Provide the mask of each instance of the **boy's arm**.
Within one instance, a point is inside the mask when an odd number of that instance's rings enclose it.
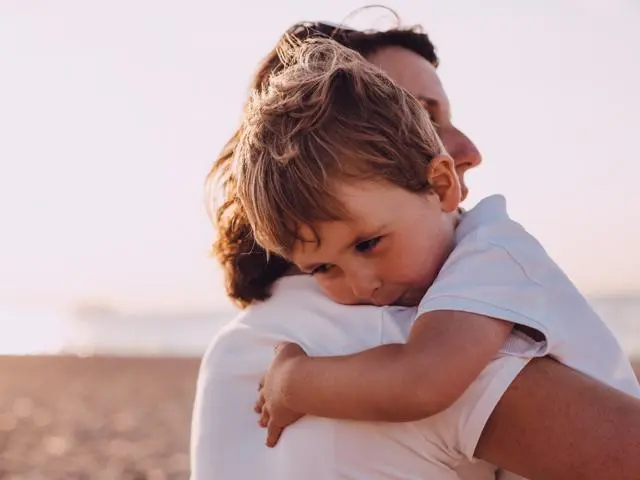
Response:
[[[424,313],[416,320],[406,344],[394,344],[381,346],[352,355],[333,357],[317,357],[297,356],[282,364],[279,373],[283,405],[294,411],[323,417],[386,421],[412,421],[433,415],[449,407],[472,383],[504,344],[512,328],[511,323],[477,314],[458,311],[434,311]]]

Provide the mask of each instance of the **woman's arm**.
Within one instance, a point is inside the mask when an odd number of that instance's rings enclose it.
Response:
[[[548,358],[533,359],[509,387],[497,405],[483,431],[475,452],[476,456],[533,480],[614,478],[620,480],[640,478],[640,400],[605,385]]]

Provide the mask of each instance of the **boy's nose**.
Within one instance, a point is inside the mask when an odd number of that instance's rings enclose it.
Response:
[[[376,276],[359,274],[351,277],[349,282],[354,295],[361,301],[367,303],[373,303],[374,301],[375,294],[381,286],[381,281]]]

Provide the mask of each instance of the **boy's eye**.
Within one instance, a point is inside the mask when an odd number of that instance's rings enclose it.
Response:
[[[328,264],[324,264],[316,267],[310,272],[311,275],[322,274],[328,272],[331,267],[332,266]]]
[[[355,245],[356,250],[361,253],[364,253],[369,252],[374,249],[379,242],[380,242],[381,238],[380,236],[371,239],[360,242]]]

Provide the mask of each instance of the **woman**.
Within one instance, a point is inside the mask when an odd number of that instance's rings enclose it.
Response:
[[[468,428],[461,439],[439,435],[432,438],[447,440],[437,446],[438,451],[452,449],[464,450],[463,455],[432,456],[422,460],[443,465],[436,478],[447,478],[450,472],[474,467],[463,459],[474,455],[530,478],[636,478],[640,468],[637,452],[640,448],[640,402],[589,380],[565,367],[545,359],[514,365],[511,359],[500,359],[478,382],[480,394],[461,401],[489,408],[483,420],[475,411],[472,415],[479,439]],[[465,171],[480,164],[480,157],[472,142],[451,124],[448,101],[435,71],[438,61],[433,46],[426,35],[415,29],[365,33],[321,24],[299,24],[288,33],[300,37],[311,34],[328,35],[361,53],[388,73],[394,80],[421,100],[430,114],[446,147],[454,159],[463,184]],[[224,267],[228,294],[243,307],[269,298],[274,281],[289,273],[289,265],[280,258],[268,256],[253,243],[250,230],[234,200],[234,184],[229,167],[236,136],[227,145],[211,174],[223,179],[225,204],[218,210],[216,218],[220,236],[215,245],[216,254]],[[214,448],[207,449],[207,429],[220,429],[219,417],[226,416],[232,406],[217,411],[209,401],[221,396],[221,392],[211,393],[211,385],[224,373],[220,363],[220,344],[243,346],[239,338],[261,328],[259,317],[269,317],[268,307],[280,301],[285,283],[280,282],[271,299],[251,307],[245,317],[218,337],[203,364],[194,419],[194,474],[196,478],[206,478],[203,457],[215,455]],[[413,477],[411,459],[400,460],[401,449],[393,456],[387,456],[382,463],[378,456],[368,456],[367,463],[377,467],[376,473],[352,474],[357,465],[350,465],[349,475],[359,478]],[[303,280],[293,289],[289,288],[290,316],[318,316],[319,300],[310,299],[305,313],[305,303],[294,304],[314,288]],[[281,331],[289,323],[292,329],[302,329],[303,325],[282,316],[264,323],[263,333],[272,334],[274,343],[291,332]],[[269,73],[280,68],[277,56],[272,51],[257,74],[255,86],[259,86]],[[290,464],[297,462],[304,451],[275,467],[286,478]],[[360,451],[362,456],[374,449],[387,452],[393,445],[380,442]],[[366,438],[367,432],[348,432],[342,436],[355,435],[356,443]],[[323,478],[341,476],[334,464]],[[443,425],[447,428],[452,424],[449,420],[429,426],[429,432]],[[488,470],[476,470],[467,478],[481,478]],[[344,291],[340,298],[340,303],[349,303],[349,291]],[[454,414],[463,417],[471,410],[460,407]],[[392,437],[396,433],[383,432],[398,442],[405,442],[407,437]],[[384,465],[393,466],[393,472],[384,476]],[[366,348],[365,341],[345,349]],[[495,401],[486,403],[480,401],[488,395]],[[268,362],[268,358],[259,358],[255,365]],[[396,316],[408,314],[404,312],[385,312]],[[352,314],[362,318],[362,310]],[[491,382],[499,378],[499,386]],[[230,471],[229,476],[241,477]],[[509,369],[513,377],[504,374]],[[414,446],[406,442],[407,450]],[[299,469],[298,474],[310,474]]]

